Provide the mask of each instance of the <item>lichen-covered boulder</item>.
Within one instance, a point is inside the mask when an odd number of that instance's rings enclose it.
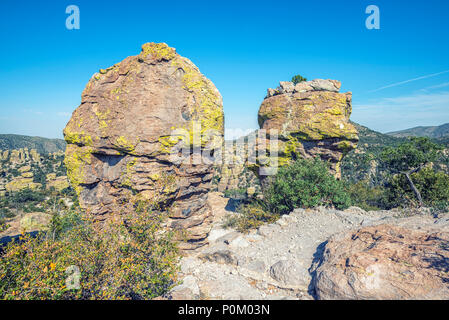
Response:
[[[74,112],[64,131],[64,135],[67,145],[65,162],[71,184],[78,193],[81,207],[99,220],[104,220],[114,214],[125,214],[133,210],[140,201],[150,201],[157,204],[163,210],[169,210],[171,227],[185,231],[186,241],[183,246],[187,249],[204,245],[209,229],[208,224],[211,214],[206,199],[213,173],[211,164],[205,163],[193,164],[188,161],[174,161],[172,157],[180,143],[201,151],[209,149],[212,141],[217,144],[223,136],[223,112],[221,95],[211,81],[204,77],[191,61],[177,54],[175,49],[163,43],[148,43],[143,45],[140,55],[129,57],[117,64],[93,75],[82,94],[82,103]],[[186,134],[172,135],[180,130]],[[194,139],[199,134],[200,139]]]
[[[312,284],[318,299],[329,300],[355,299],[360,300],[429,300],[438,299],[445,300],[449,299],[448,273],[449,269],[449,233],[440,230],[427,227],[419,230],[391,225],[378,225],[341,233],[333,236],[328,240],[323,253],[318,262],[318,267],[313,271],[315,275]]]
[[[31,167],[30,165],[26,165],[19,168],[18,171],[20,174],[20,176],[15,177],[8,183],[5,186],[6,191],[11,192],[17,192],[28,188],[34,190],[39,189],[43,186],[39,183],[34,182],[34,175],[32,171],[31,172]]]
[[[40,212],[32,212],[34,213],[30,213],[26,214],[23,218],[21,218],[19,223],[20,225],[20,232],[29,232],[47,230],[51,220],[52,216],[51,214]]]
[[[340,82],[335,80],[328,80],[319,79],[300,83],[294,85],[290,82],[281,82],[277,89],[268,89],[268,93],[261,106],[258,115],[259,126],[269,134],[276,131],[279,139],[277,150],[277,165],[282,166],[299,157],[307,158],[318,157],[330,163],[332,171],[336,177],[340,177],[340,164],[344,155],[356,147],[358,140],[357,129],[350,123],[349,118],[352,111],[352,93],[338,93],[341,86]],[[269,143],[265,144],[269,149]]]
[[[5,186],[6,191],[11,192],[17,192],[26,189],[30,189],[34,190],[39,189],[43,186],[39,183],[35,183],[33,180],[33,176],[30,177],[31,172],[28,172],[21,176],[13,178],[9,183],[8,182]]]
[[[68,176],[56,176],[56,173],[51,173],[46,175],[46,187],[47,189],[54,188],[58,191],[61,191],[69,187],[69,183],[67,177]]]

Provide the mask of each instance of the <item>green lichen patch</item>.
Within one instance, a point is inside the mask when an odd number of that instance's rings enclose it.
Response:
[[[115,141],[113,144],[118,150],[123,151],[130,154],[133,154],[137,145],[140,142],[138,141],[134,143],[129,140],[124,136],[119,136]]]
[[[79,184],[85,183],[85,172],[86,166],[91,165],[92,155],[92,147],[79,147],[75,145],[71,145],[67,145],[64,163],[67,169],[67,175],[70,182],[72,186],[79,196],[82,189]]]
[[[147,43],[142,46],[142,48],[141,57],[145,59],[149,56],[153,59],[159,61],[163,60],[168,61],[173,59],[176,55],[176,51],[175,49],[168,46],[167,44],[163,43],[156,43],[150,42],[152,43]]]
[[[137,158],[133,158],[127,162],[126,165],[124,172],[122,172],[122,176],[121,178],[122,180],[121,185],[126,187],[128,188],[132,188],[132,177],[135,173],[135,169],[134,168],[137,163]]]
[[[87,134],[83,131],[79,132],[75,132],[71,131],[67,126],[64,131],[64,135],[65,141],[69,144],[75,144],[81,146],[92,146],[93,144],[93,140],[91,136]]]
[[[214,140],[218,136],[222,136],[224,129],[224,118],[220,94],[210,80],[203,76],[195,65],[187,59],[179,56],[172,60],[172,66],[182,69],[184,73],[182,77],[183,88],[193,95],[191,102],[189,123],[183,127],[189,134],[191,145],[198,139],[193,139],[194,135],[199,133],[202,148],[209,142]]]

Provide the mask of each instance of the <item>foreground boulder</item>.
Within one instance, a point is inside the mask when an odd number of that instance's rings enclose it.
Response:
[[[163,43],[146,43],[139,55],[130,57],[111,67],[93,75],[82,94],[82,103],[74,112],[64,131],[64,135],[67,145],[65,162],[71,183],[78,194],[81,207],[100,221],[108,219],[114,214],[125,214],[136,209],[141,201],[151,201],[160,209],[169,211],[171,228],[185,231],[185,248],[190,249],[203,245],[209,231],[208,224],[212,213],[206,201],[213,173],[211,164],[182,161],[171,156],[179,151],[176,146],[183,143],[189,149],[194,146],[200,153],[210,147],[210,140],[223,139],[223,112],[221,95],[211,81],[204,77],[191,61],[178,55],[175,49]],[[198,134],[202,135],[198,141],[190,138]],[[193,157],[192,152],[186,156],[188,161]]]
[[[420,234],[430,234],[449,233],[449,213],[441,213],[436,217],[427,210],[414,211],[394,209],[395,210],[365,211],[356,207],[351,207],[343,211],[324,207],[309,209],[296,209],[272,224],[266,224],[246,234],[242,234],[231,228],[225,228],[222,219],[237,214],[229,211],[228,200],[220,193],[211,192],[209,196],[209,201],[214,213],[214,223],[208,238],[209,244],[201,248],[197,252],[181,259],[179,278],[184,283],[171,291],[173,299],[217,299],[221,300],[242,299],[246,300],[257,299],[294,299],[307,300],[316,298],[314,292],[315,272],[325,251],[328,240],[337,234],[351,235],[357,233],[357,229],[388,224],[406,231],[405,236],[415,230]],[[431,239],[425,244],[431,244],[426,250],[429,264],[423,263],[424,268],[434,261],[437,270],[431,271],[437,273],[440,267],[440,282],[436,282],[436,286],[443,288],[442,282],[447,275],[440,255],[445,247],[443,240],[440,249],[434,250],[437,246]],[[407,267],[412,272],[417,276],[426,271],[418,262],[415,268]],[[437,293],[428,296],[437,299],[447,297],[443,292],[440,297]],[[405,284],[400,284],[399,289],[407,285],[408,280],[400,276],[397,281],[404,279]],[[332,292],[327,295],[322,291],[322,298],[332,298]],[[404,266],[417,263],[404,260]],[[419,252],[423,247],[417,246],[418,257],[422,256]],[[393,251],[398,248],[391,242]],[[342,271],[334,273],[341,277]],[[397,256],[390,251],[391,258]],[[337,293],[341,286],[335,286]],[[384,250],[382,244],[378,250]],[[375,249],[367,249],[368,253]],[[399,236],[398,241],[404,241]]]
[[[314,281],[315,292],[318,299],[413,299],[449,299],[449,232],[421,231],[389,225],[380,225],[360,229],[356,231],[342,233],[331,237],[327,244],[319,266],[316,270]]]
[[[318,157],[330,163],[332,173],[338,178],[341,176],[340,165],[343,156],[356,147],[358,141],[357,130],[349,120],[352,110],[352,96],[351,92],[339,93],[341,85],[339,81],[319,79],[300,83],[295,85],[291,82],[281,82],[277,89],[268,89],[268,93],[261,106],[258,115],[259,127],[271,135],[276,131],[279,137],[277,165],[282,166],[299,157],[305,158]],[[268,146],[269,142],[264,144]]]

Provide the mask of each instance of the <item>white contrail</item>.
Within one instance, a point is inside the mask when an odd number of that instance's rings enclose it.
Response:
[[[427,75],[412,79],[392,84],[370,91],[368,92],[370,93],[379,91],[384,89],[393,87],[404,84],[432,77],[447,73],[449,73],[449,70],[447,70],[441,72]]]

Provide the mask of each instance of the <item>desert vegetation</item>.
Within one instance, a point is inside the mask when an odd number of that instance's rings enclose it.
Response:
[[[19,240],[8,244],[0,260],[0,299],[7,299],[151,299],[166,293],[176,282],[178,251],[172,239],[174,233],[162,231],[163,215],[142,204],[138,213],[125,219],[117,217],[106,224],[101,228],[85,215],[81,215],[79,209],[74,209],[63,215],[54,215],[49,227],[48,231],[39,233],[35,238],[30,235],[22,235]]]
[[[266,187],[262,190],[262,197],[258,198],[253,198],[242,204],[238,210],[239,216],[229,216],[224,226],[236,227],[240,231],[245,232],[252,228],[256,228],[265,223],[270,223],[275,221],[282,215],[288,214],[296,208],[313,208],[318,206],[331,207],[339,209],[347,209],[351,204],[351,200],[350,195],[347,191],[343,182],[335,178],[330,172],[326,163],[318,159],[299,159],[288,165],[280,168],[276,176],[270,177]]]
[[[428,138],[410,138],[395,146],[386,146],[373,160],[377,162],[382,169],[383,175],[381,179],[367,179],[352,183],[347,180],[348,189],[351,195],[353,205],[372,210],[414,207],[427,207],[436,210],[445,210],[449,205],[448,187],[449,183],[449,175],[441,164],[448,160],[444,152],[444,145],[434,142]]]
[[[265,223],[275,222],[280,216],[291,213],[295,208],[313,208],[321,206],[339,209],[343,210],[351,206],[356,206],[366,211],[415,208],[427,207],[436,213],[446,210],[449,206],[449,175],[438,165],[445,162],[444,145],[435,142],[428,138],[402,138],[398,143],[377,148],[375,154],[359,154],[350,160],[360,166],[367,162],[366,158],[377,163],[381,177],[372,177],[368,179],[358,172],[356,176],[352,176],[351,171],[338,180],[330,174],[326,162],[316,159],[311,160],[299,159],[287,166],[280,168],[278,174],[270,180],[259,198],[251,198],[243,201],[238,210],[239,214],[229,216],[224,226],[234,227],[243,232],[256,228]],[[228,190],[225,195],[229,197],[243,196],[243,190]]]

